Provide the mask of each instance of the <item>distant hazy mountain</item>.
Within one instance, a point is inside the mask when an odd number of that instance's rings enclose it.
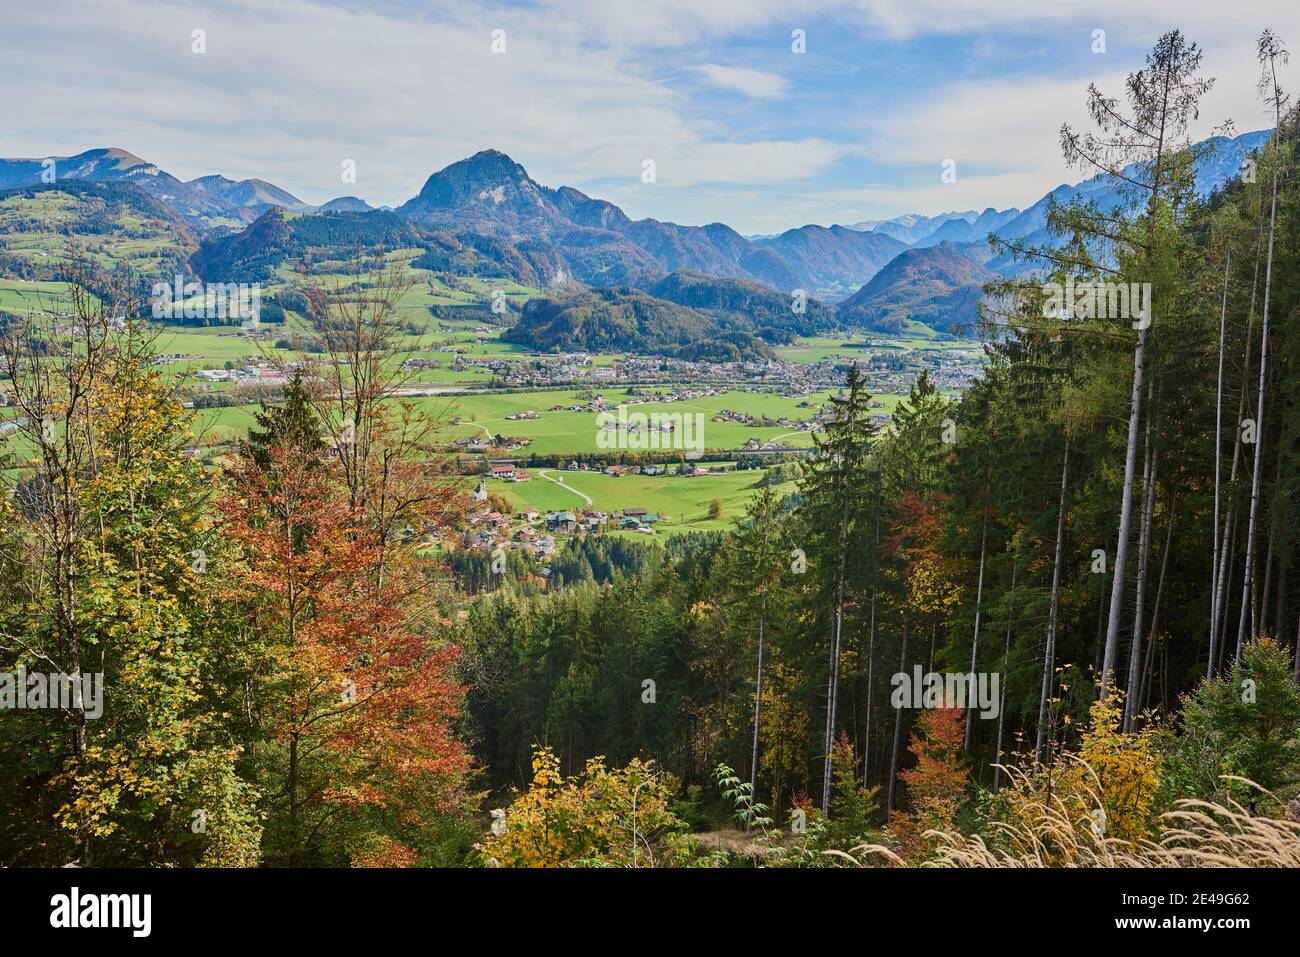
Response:
[[[209,175],[186,182],[183,196],[200,198],[215,206],[262,211],[273,206],[297,212],[308,211],[311,207],[284,190],[260,179],[234,181],[219,175]]]
[[[774,252],[791,265],[808,291],[844,289],[840,296],[846,295],[863,280],[856,277],[869,278],[906,247],[902,242],[883,234],[855,230],[840,226],[827,227],[809,225],[787,231],[771,239],[756,240],[752,245]]]
[[[1076,184],[1062,184],[1023,211],[1013,208],[999,211],[991,207],[978,214],[974,211],[944,213],[931,217],[914,214],[854,224],[849,228],[887,234],[910,246],[924,247],[946,242],[982,242],[992,232],[1005,239],[1021,239],[1032,236],[1034,244],[1044,242],[1049,198],[1053,196],[1063,203],[1077,197],[1097,201],[1102,208],[1114,208],[1124,203],[1118,183],[1108,176],[1098,175]],[[1239,175],[1243,160],[1267,141],[1271,130],[1262,130],[1231,137],[1213,137],[1200,144],[1207,148],[1197,163],[1196,190],[1203,197]]]
[[[953,220],[961,220],[968,223],[973,221],[979,214],[973,210],[942,213],[935,216],[925,216],[917,214],[905,214],[891,219],[869,221],[853,224],[849,228],[862,231],[870,231],[889,236],[906,245],[910,245],[931,234],[942,225]]]
[[[1024,275],[1042,267],[1036,261],[1016,261],[1008,252],[995,256],[987,241],[989,234],[1027,246],[1048,246],[1060,241],[1047,230],[1048,207],[1053,199],[1062,204],[1078,199],[1096,203],[1103,211],[1125,207],[1129,202],[1116,178],[1101,174],[1074,185],[1062,184],[1024,211],[987,209],[976,217],[952,216],[891,262],[856,293],[837,307],[838,316],[845,324],[861,324],[874,329],[900,329],[907,320],[917,320],[940,330],[974,322],[983,284],[999,275]],[[1266,143],[1271,131],[1264,130],[1229,138],[1217,137],[1206,141],[1196,169],[1196,190],[1203,197],[1239,175],[1245,157]]]
[[[951,219],[941,225],[933,232],[914,243],[914,248],[931,246],[946,242],[959,242],[982,241],[1019,216],[1020,210],[1013,208],[1001,211],[989,207],[971,221],[960,218]]]
[[[71,157],[53,157],[34,159],[0,159],[0,189],[42,184],[44,176],[60,179],[75,179],[93,181],[106,181],[152,177],[171,178],[156,167],[118,147],[89,150]]]
[[[373,209],[366,201],[354,196],[343,196],[331,200],[317,208],[315,212],[365,212]]]

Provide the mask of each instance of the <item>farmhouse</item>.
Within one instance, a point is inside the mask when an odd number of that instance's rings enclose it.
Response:
[[[548,512],[546,516],[546,524],[548,531],[556,531],[570,533],[574,531],[577,522],[576,515],[571,511],[562,511],[560,512]]]
[[[498,479],[513,480],[516,475],[515,469],[513,465],[497,465],[491,467],[490,471],[491,477]]]

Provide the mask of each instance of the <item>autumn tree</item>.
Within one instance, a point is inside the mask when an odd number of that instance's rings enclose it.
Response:
[[[64,325],[68,351],[52,362],[38,360],[12,339],[5,350],[17,402],[31,417],[24,429],[34,455],[29,479],[0,499],[0,514],[13,525],[18,567],[7,567],[0,650],[6,665],[68,676],[85,691],[84,676],[98,679],[99,693],[66,709],[22,712],[16,723],[5,721],[6,766],[21,768],[22,791],[59,829],[52,835],[37,821],[31,832],[46,846],[27,852],[45,864],[247,865],[256,862],[259,833],[252,786],[236,773],[242,749],[229,732],[225,701],[208,693],[227,667],[220,653],[225,625],[213,599],[213,587],[224,575],[221,543],[214,538],[206,508],[212,481],[195,458],[192,420],[173,387],[152,364],[152,337],[133,321],[112,323],[112,313],[129,305],[104,301],[72,286],[74,319]]]
[[[926,844],[924,835],[927,830],[950,831],[953,827],[957,812],[964,800],[970,776],[963,754],[965,717],[963,709],[958,707],[944,707],[923,711],[908,747],[916,762],[914,767],[899,773],[907,787],[908,811],[892,813],[889,826],[904,846],[908,857],[924,856]]]
[[[407,609],[391,584],[376,589],[374,572],[383,555],[378,535],[318,453],[279,442],[266,449],[269,467],[263,470],[251,456],[240,456],[232,467],[229,486],[218,502],[224,534],[238,550],[229,599],[247,636],[261,652],[254,706],[260,733],[268,740],[257,761],[268,796],[267,857],[274,862],[292,865],[372,856],[377,845],[382,859],[395,864],[409,861],[438,816],[460,809],[468,757],[453,728],[465,694],[451,673],[457,649],[414,630]]]

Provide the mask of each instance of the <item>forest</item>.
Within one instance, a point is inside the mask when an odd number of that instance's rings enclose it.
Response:
[[[501,565],[455,543],[472,491],[435,444],[439,418],[404,399],[391,361],[402,280],[386,265],[356,284],[309,289],[315,330],[301,369],[234,454],[202,456],[197,416],[153,363],[154,341],[132,289],[75,284],[69,317],[11,316],[0,352],[13,426],[0,440],[0,865],[186,867],[919,867],[1300,866],[1300,161],[1297,112],[1277,83],[1287,50],[1268,30],[1258,40],[1261,102],[1273,118],[1273,137],[1228,186],[1199,200],[1189,129],[1211,84],[1196,44],[1175,30],[1161,37],[1121,90],[1086,90],[1091,129],[1060,128],[1060,148],[1075,167],[1122,181],[1129,206],[1054,205],[1051,244],[1004,247],[1027,265],[1023,277],[987,285],[978,331],[988,357],[982,377],[958,399],[947,398],[923,374],[885,427],[874,424],[867,376],[850,362],[830,420],[788,495],[765,483],[731,532],[679,536],[665,546],[594,535],[566,545],[546,580],[515,559]],[[46,707],[37,675],[102,675],[103,713]],[[1050,288],[1146,288],[1136,312],[1103,295],[1062,308]],[[901,694],[930,673],[946,677],[930,695]]]

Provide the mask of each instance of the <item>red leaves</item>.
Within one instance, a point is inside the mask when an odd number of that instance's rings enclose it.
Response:
[[[386,553],[361,510],[353,509],[328,457],[274,446],[266,470],[243,456],[232,470],[230,487],[218,503],[226,537],[240,549],[233,596],[249,617],[271,663],[260,701],[273,736],[317,757],[313,769],[329,769],[311,786],[325,804],[388,805],[397,793],[423,781],[425,802],[455,788],[432,787],[433,779],[458,778],[469,769],[469,755],[453,733],[466,691],[452,677],[457,648],[436,646],[410,627],[410,611],[393,584],[403,576],[385,564],[397,560],[391,549]]]

